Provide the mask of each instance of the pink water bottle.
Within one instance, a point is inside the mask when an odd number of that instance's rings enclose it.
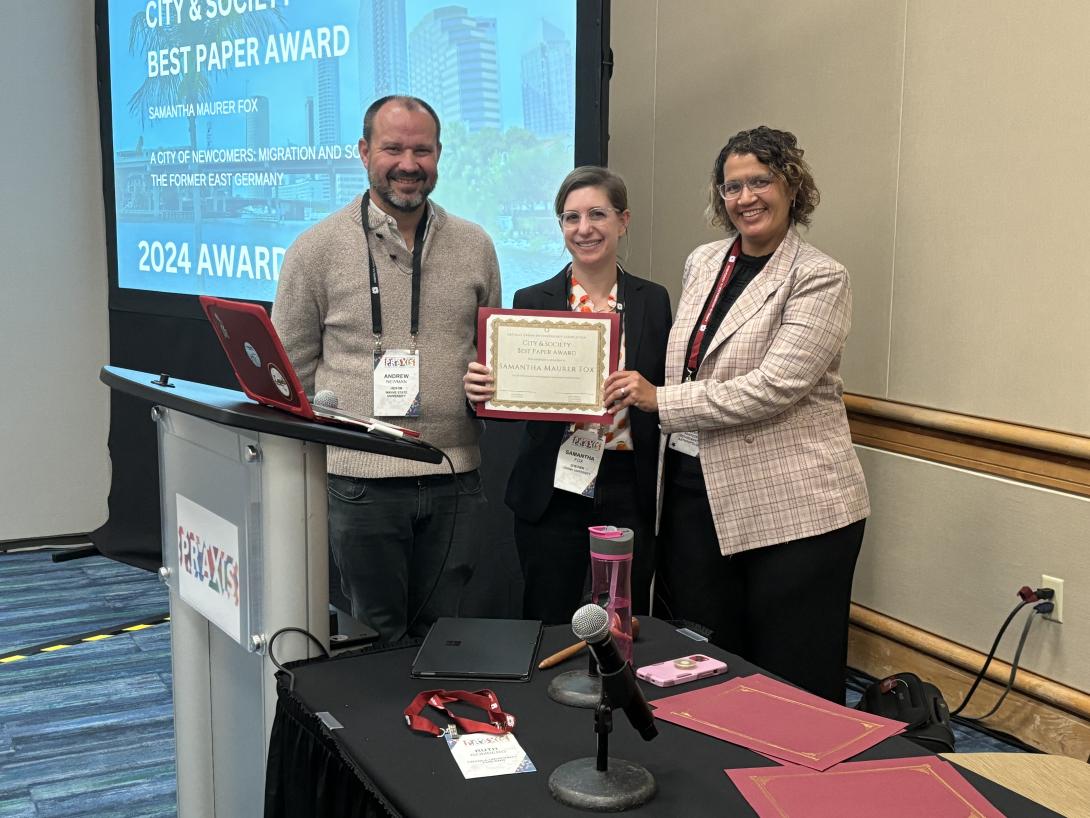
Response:
[[[631,571],[633,552],[633,533],[631,529],[606,526],[590,526],[591,600],[603,606],[610,617],[610,629],[617,648],[623,658],[630,662],[632,658]]]

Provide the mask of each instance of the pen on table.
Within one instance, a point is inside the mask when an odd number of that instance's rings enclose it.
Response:
[[[586,641],[579,641],[543,659],[538,665],[538,669],[542,670],[550,668],[581,652],[586,646]],[[632,617],[633,640],[637,637],[639,632],[639,621],[637,617]]]

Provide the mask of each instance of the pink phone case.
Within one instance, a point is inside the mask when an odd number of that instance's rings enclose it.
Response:
[[[700,654],[695,654],[689,656],[645,666],[636,670],[637,677],[657,686],[668,687],[724,673],[727,669],[727,664],[719,660]]]

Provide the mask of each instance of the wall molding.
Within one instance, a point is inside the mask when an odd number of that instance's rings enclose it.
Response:
[[[844,399],[855,444],[964,468],[1075,494],[1090,497],[1090,438],[1076,435],[926,408],[853,394],[845,394]]]

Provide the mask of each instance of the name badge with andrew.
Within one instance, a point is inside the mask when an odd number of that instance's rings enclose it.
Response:
[[[376,417],[420,417],[420,356],[417,351],[404,349],[391,349],[389,350],[376,350],[374,354],[373,387],[373,412]]]
[[[596,477],[599,470],[604,450],[605,439],[596,429],[580,429],[567,432],[559,450],[554,477],[554,487],[588,497],[594,498]]]

